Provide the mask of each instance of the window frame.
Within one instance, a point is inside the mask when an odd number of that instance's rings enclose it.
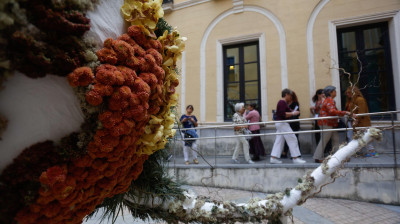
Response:
[[[364,68],[368,63],[365,52],[373,50],[382,49],[384,50],[385,66],[384,70],[377,70],[381,72],[384,71],[386,74],[386,79],[388,102],[388,106],[387,111],[396,110],[395,84],[394,83],[394,73],[392,65],[392,61],[391,44],[389,24],[388,21],[378,22],[371,21],[371,22],[367,24],[348,26],[341,28],[337,27],[336,32],[337,46],[338,62],[340,65],[340,59],[342,54],[351,53],[357,53],[360,60]],[[366,48],[365,43],[365,38],[364,31],[373,28],[383,28],[383,31],[388,33],[385,36],[385,44],[383,47],[375,48]],[[355,32],[356,49],[343,51],[342,46],[342,34],[348,32]],[[339,83],[341,94],[340,100],[342,109],[345,110],[345,95],[344,93],[345,89],[343,89],[340,82]],[[371,116],[372,120],[381,119],[389,119],[390,115],[382,117],[383,116]],[[352,75],[357,75],[360,70],[360,62],[357,62],[357,72],[351,72]],[[363,92],[364,98],[368,101],[370,94],[365,94],[366,90],[360,90]],[[362,77],[367,77],[369,72],[363,70],[360,75]],[[360,83],[360,85],[365,86],[365,83]],[[340,79],[341,72],[338,73]],[[385,108],[380,108],[381,112]]]
[[[239,100],[236,102],[242,102],[246,103],[245,94],[245,86],[246,82],[252,82],[256,81],[258,89],[257,94],[257,98],[258,112],[262,115],[261,89],[260,54],[260,44],[258,40],[254,41],[251,41],[243,43],[229,44],[222,46],[223,56],[223,89],[224,115],[224,121],[229,122],[233,120],[227,117],[227,109],[226,109],[228,102],[228,96],[227,92],[228,88],[227,87],[229,83],[239,83]],[[239,82],[228,82],[229,75],[229,71],[227,61],[227,49],[238,48],[239,54],[239,63],[233,65],[239,65]],[[245,64],[257,63],[257,80],[245,80]],[[244,47],[251,46],[253,45],[257,46],[256,47],[257,61],[244,62]],[[251,101],[256,99],[249,99],[246,101]]]

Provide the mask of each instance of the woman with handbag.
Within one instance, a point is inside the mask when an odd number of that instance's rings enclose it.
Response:
[[[292,93],[291,101],[287,103],[292,112],[297,111],[301,112],[300,111],[300,105],[297,96],[293,90]],[[294,132],[300,131],[300,122],[290,122],[289,124],[291,128]],[[285,143],[283,151],[281,155],[281,158],[287,158],[288,153],[289,149],[287,142],[285,140]],[[300,114],[292,116],[287,120],[299,119],[300,115]],[[298,142],[299,147],[300,149],[299,134],[295,134]]]
[[[260,156],[265,156],[265,151],[264,146],[260,137],[261,136],[254,136],[249,140],[250,148],[249,152],[253,155],[252,161],[258,161],[260,160]],[[248,112],[245,117],[245,119],[252,123],[260,122],[260,115],[258,111],[256,109],[257,104],[251,104],[247,106]],[[258,124],[251,124],[248,129],[250,130],[252,134],[260,134],[260,125]]]
[[[189,148],[191,148],[193,159],[194,164],[198,164],[199,163],[197,157],[197,147],[196,140],[188,140],[183,142],[183,151],[185,163],[187,165],[189,165]],[[182,115],[180,119],[181,123],[182,123],[184,128],[193,128],[198,126],[197,120],[196,116],[192,115],[192,113],[194,109],[192,105],[188,105],[186,108],[186,114]],[[192,129],[181,132],[184,134],[184,138],[190,137],[195,138],[199,137],[198,136],[195,129]]]
[[[235,135],[244,135],[249,132],[247,122],[243,115],[245,111],[244,103],[236,103],[235,105],[235,109],[236,113],[233,116],[233,124],[242,124],[242,125],[234,127],[234,131]],[[250,159],[249,150],[249,144],[245,137],[237,137],[236,140],[236,144],[234,152],[232,158],[232,162],[235,163],[241,163],[237,160],[239,153],[239,151],[242,150],[246,161],[250,164],[251,164],[255,163]]]
[[[283,135],[277,135],[273,146],[271,154],[270,163],[279,164],[283,162],[277,158],[281,158],[281,153],[283,149],[285,140],[288,144],[289,148],[293,161],[291,162],[299,164],[306,163],[306,161],[300,158],[301,154],[299,148],[297,139],[295,134],[287,134]],[[294,111],[292,112],[287,103],[291,101],[292,93],[291,89],[283,89],[281,95],[282,99],[278,101],[276,111],[276,121],[286,120],[293,116],[299,115],[300,111]],[[283,132],[293,132],[289,124],[285,122],[281,123],[276,123],[275,125],[278,133]]]

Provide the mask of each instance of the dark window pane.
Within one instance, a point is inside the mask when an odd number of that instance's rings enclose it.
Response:
[[[245,46],[244,49],[244,63],[250,62],[254,62],[258,61],[257,56],[257,45],[252,45],[250,46]]]
[[[367,102],[368,106],[370,112],[377,112],[395,110],[395,98],[393,84],[393,79],[390,52],[390,45],[388,35],[388,24],[386,22],[339,29],[338,32],[339,64],[340,67],[346,70],[350,74],[340,71],[340,84],[342,96],[341,100],[343,109],[346,103],[346,98],[344,92],[351,84],[357,85],[361,91]],[[377,116],[371,118],[381,119],[383,117]],[[383,116],[388,119],[391,116]],[[344,52],[348,50],[355,52]]]
[[[258,82],[256,81],[252,81],[250,82],[246,82],[245,85],[245,100],[250,99],[257,99],[258,97]]]
[[[244,70],[245,76],[245,81],[254,80],[258,80],[258,64],[256,63],[252,63],[250,64],[245,64],[244,66],[245,72]]]
[[[225,119],[232,120],[233,115],[235,112],[235,107],[234,109],[235,104],[239,102],[240,101],[228,100],[225,106]]]
[[[382,36],[381,28],[379,27],[375,28],[368,29],[363,31],[364,38],[364,42],[365,48],[363,49],[379,48],[383,46],[383,41],[381,40]]]
[[[356,50],[356,37],[355,32],[346,32],[341,34],[341,42],[343,42],[339,45],[341,46],[340,51],[352,51]]]
[[[238,64],[239,62],[239,48],[231,48],[226,50],[226,58],[227,56],[226,61],[227,65]]]
[[[240,94],[239,83],[229,83],[227,86],[227,99],[230,100],[240,100]]]
[[[375,50],[369,50],[365,51],[365,58],[366,62],[363,69],[367,72],[381,71],[386,69],[385,56],[385,54],[384,49],[379,49]]]
[[[224,47],[224,103],[225,101],[224,110],[224,117],[225,121],[231,121],[234,113],[234,105],[239,102],[244,102],[245,104],[256,103],[261,109],[261,102],[259,92],[259,72],[258,43],[256,42],[233,45],[231,45]],[[260,109],[259,113],[263,113]]]
[[[357,56],[355,52],[351,53],[341,53],[339,56],[339,64],[340,68],[345,70],[345,72],[352,73],[358,73],[359,68],[358,67],[358,63]],[[340,73],[343,73],[343,71],[340,71]]]
[[[227,67],[228,71],[228,82],[238,82],[240,81],[239,76],[239,67],[241,66],[237,65],[230,65]]]

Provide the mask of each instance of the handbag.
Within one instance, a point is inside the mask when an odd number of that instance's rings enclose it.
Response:
[[[182,131],[184,135],[184,138],[187,139],[194,138],[198,138],[198,136],[195,130],[191,129],[190,130]],[[192,144],[197,140],[185,140],[184,143],[185,141],[185,146],[190,146],[191,148]]]
[[[249,136],[253,133],[248,129],[247,128],[243,130],[246,140],[250,140],[253,136]]]

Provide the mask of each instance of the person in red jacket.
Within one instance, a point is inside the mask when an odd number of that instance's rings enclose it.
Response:
[[[336,104],[334,100],[336,96],[336,87],[332,86],[328,86],[324,88],[324,92],[326,97],[322,104],[319,115],[319,117],[337,116],[341,116],[350,115],[350,112],[346,111],[340,111],[336,108]],[[317,163],[321,163],[324,158],[324,149],[329,140],[332,138],[332,148],[337,149],[339,142],[339,136],[337,132],[333,131],[331,132],[324,132],[314,153],[313,157]],[[318,121],[318,125],[323,129],[332,129],[337,128],[338,124],[338,119],[325,119]],[[354,117],[357,115],[353,115]]]

